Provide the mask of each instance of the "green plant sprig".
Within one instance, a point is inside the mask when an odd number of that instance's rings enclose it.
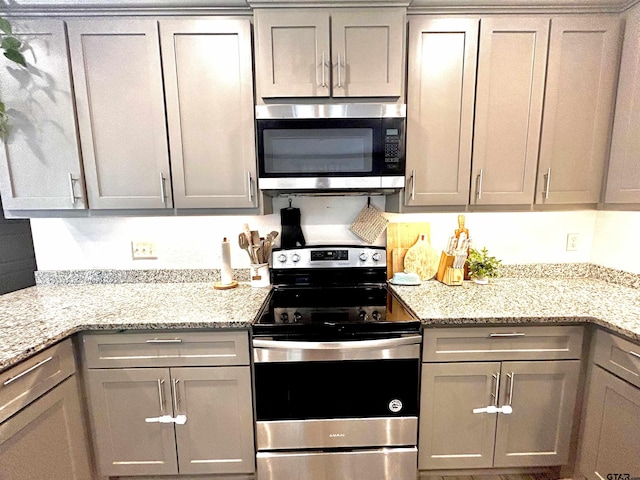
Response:
[[[467,261],[470,277],[475,278],[485,277],[488,278],[495,278],[499,276],[499,268],[502,262],[493,256],[489,256],[487,248],[483,246],[482,250],[478,250],[471,248],[469,254]]]
[[[23,46],[23,43],[13,35],[12,27],[9,21],[1,17],[0,18],[0,47],[3,51],[4,56],[11,61],[24,67],[27,66],[25,58],[20,50]],[[7,138],[9,118],[4,104],[0,99],[0,139],[3,140]]]

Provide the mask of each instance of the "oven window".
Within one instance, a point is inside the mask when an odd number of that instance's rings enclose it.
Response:
[[[256,396],[257,421],[376,417],[411,416],[417,415],[419,380],[419,360],[415,359],[390,360],[317,362],[255,363]],[[393,412],[390,407],[392,400],[400,400],[402,406],[400,410]],[[396,411],[399,404],[397,402],[393,404]]]
[[[371,173],[373,162],[372,156],[373,134],[373,128],[328,128],[308,129],[267,129],[263,130],[264,154],[264,169],[267,174],[286,174]]]

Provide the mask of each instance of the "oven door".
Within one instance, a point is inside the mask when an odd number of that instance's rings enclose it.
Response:
[[[417,419],[419,388],[419,367],[420,335],[410,335],[391,339],[335,342],[306,342],[254,339],[255,384],[257,424],[257,442],[259,450],[272,450],[415,446],[417,439]]]

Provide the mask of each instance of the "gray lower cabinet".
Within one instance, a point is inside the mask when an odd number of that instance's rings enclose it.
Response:
[[[0,460],[2,480],[32,480],[36,479],[59,480],[87,480],[93,478],[82,407],[80,403],[76,379],[73,375],[58,386],[0,425]]]
[[[627,474],[632,478],[640,476],[640,346],[601,330],[596,331],[593,360],[594,364],[589,378],[586,399],[586,412],[584,416],[579,466],[580,473],[590,480],[602,480],[610,474]]]
[[[101,476],[123,476],[249,474],[255,473],[255,458],[248,334],[246,330],[212,332],[166,332],[87,334],[82,337],[87,393],[98,471]]]
[[[93,478],[90,450],[85,423],[85,418],[75,373],[75,363],[71,339],[67,339],[0,373],[0,479],[5,480],[32,480],[37,479],[60,480],[87,480]]]
[[[446,469],[520,467],[562,465],[568,461],[570,439],[580,366],[580,360],[540,362],[496,362],[423,364],[419,449],[419,470]],[[484,408],[490,405],[512,406],[512,413],[474,413],[474,409]]]
[[[495,326],[485,327],[434,328],[424,330],[419,436],[419,470],[543,467],[568,464],[581,362],[583,331],[581,326]],[[502,410],[491,413],[486,407],[496,407]]]

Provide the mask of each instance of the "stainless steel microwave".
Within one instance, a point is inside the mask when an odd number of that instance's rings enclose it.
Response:
[[[259,184],[260,190],[284,193],[316,191],[369,191],[396,190],[404,187],[405,163],[405,137],[406,105],[388,104],[329,104],[325,105],[269,105],[256,107]]]

